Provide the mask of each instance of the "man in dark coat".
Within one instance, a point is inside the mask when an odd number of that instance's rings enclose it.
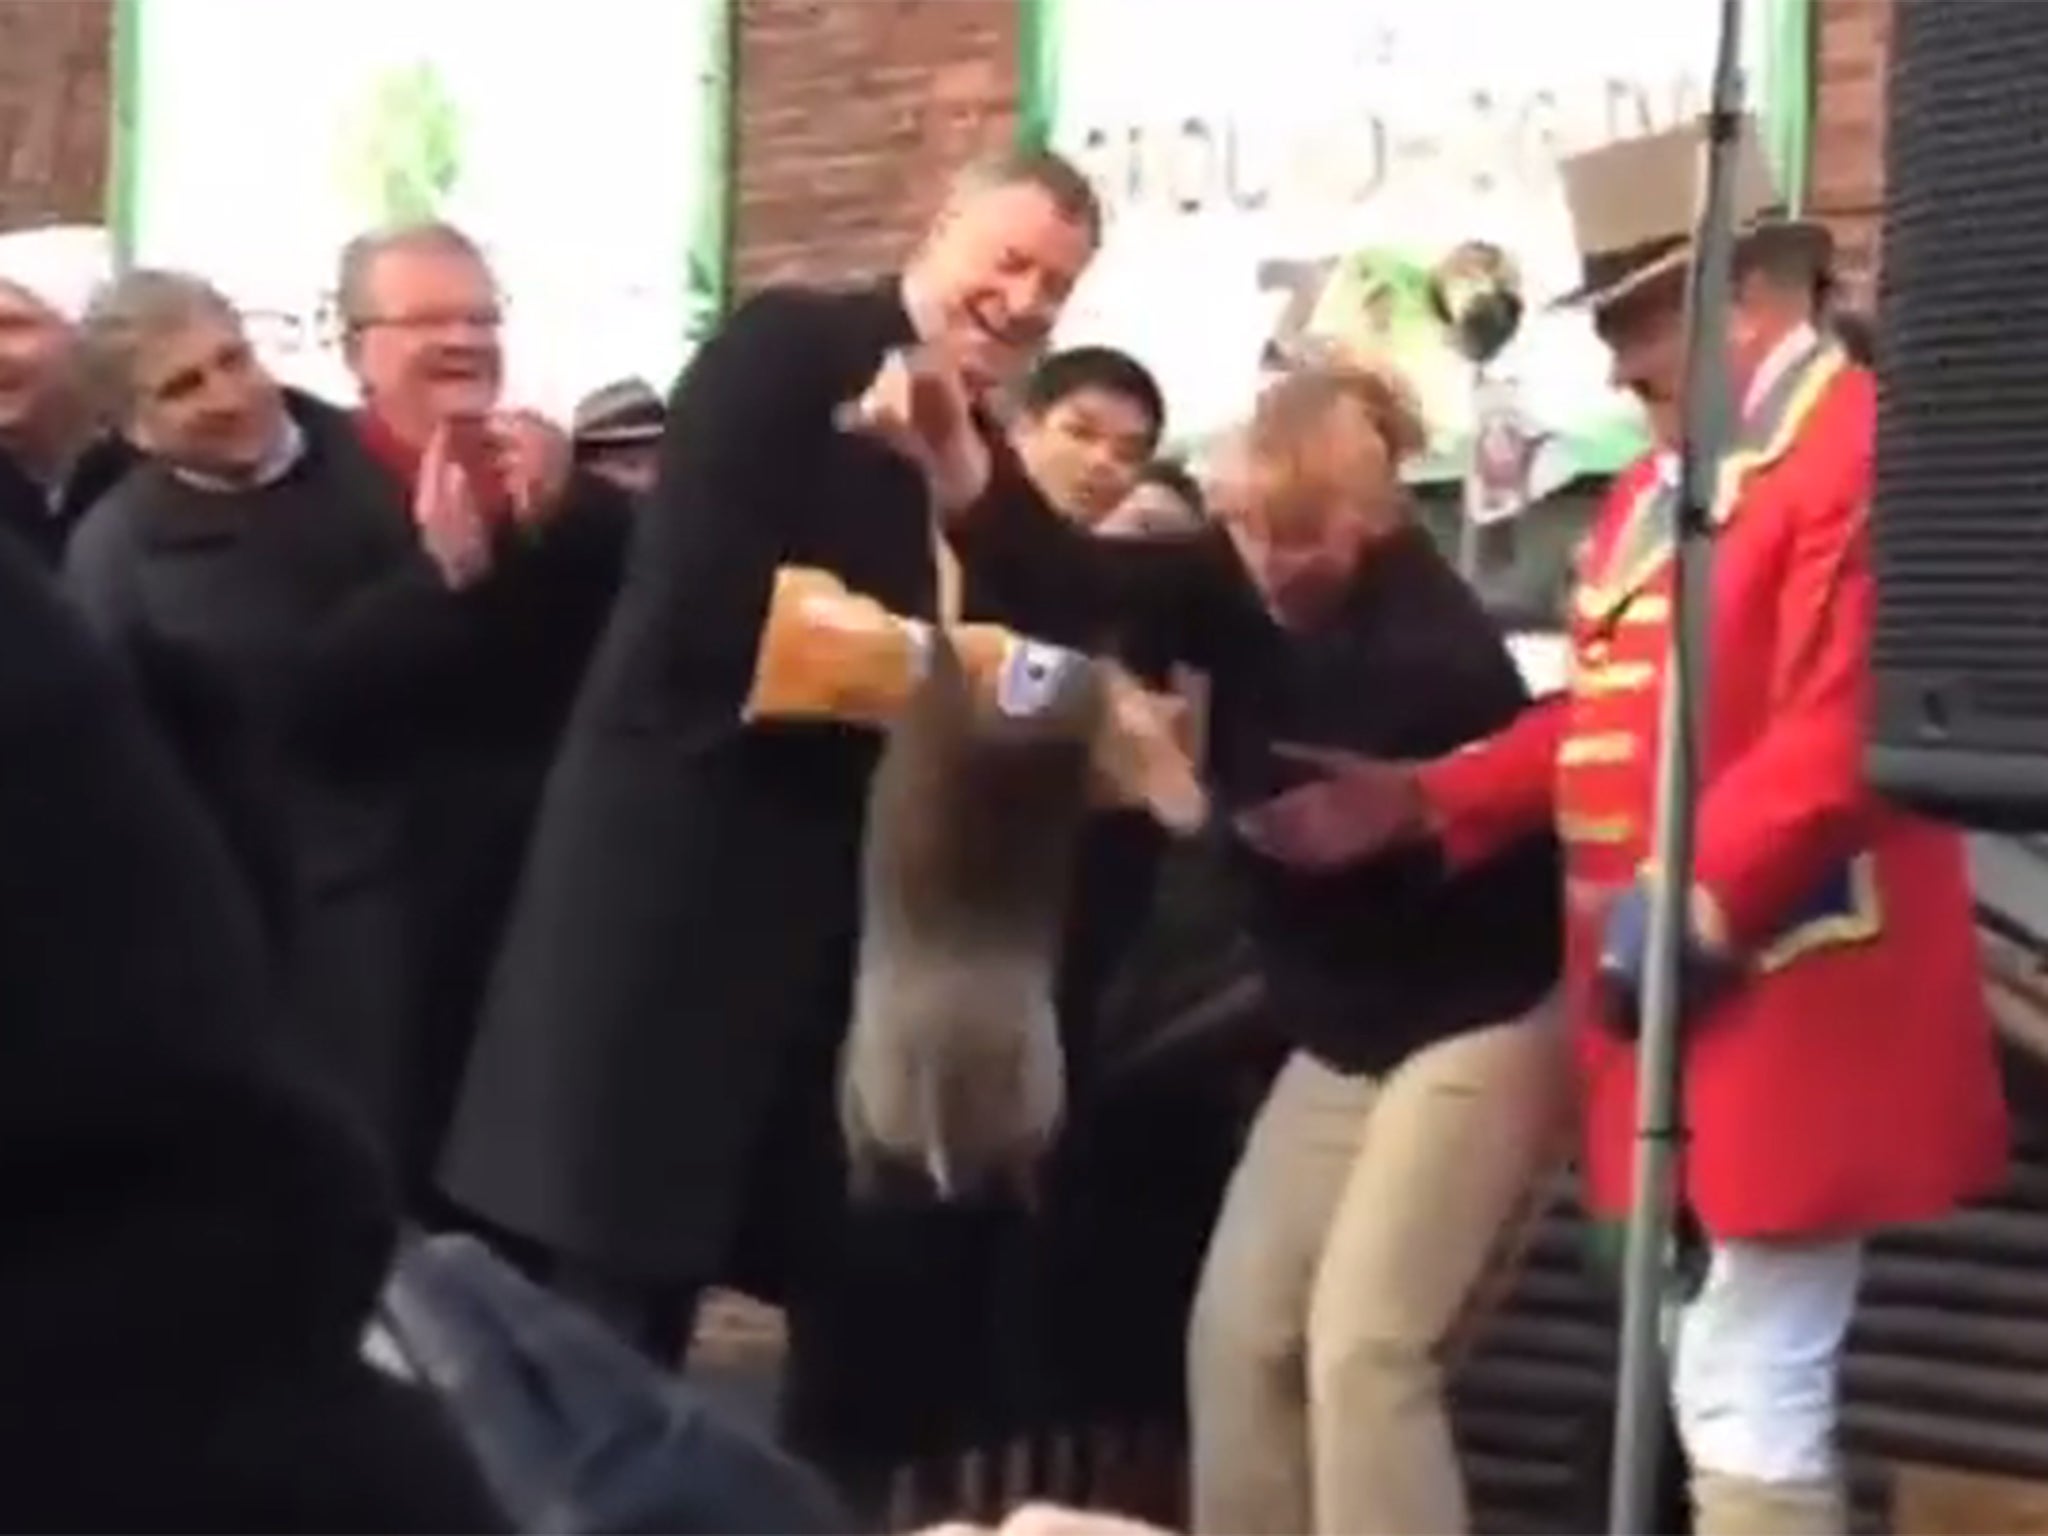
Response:
[[[468,579],[452,584],[430,557],[408,501],[411,492],[345,411],[280,391],[256,359],[232,304],[198,277],[142,268],[104,288],[84,320],[79,360],[94,399],[144,451],[144,461],[82,522],[66,557],[69,587],[96,628],[130,664],[152,712],[260,895],[289,1002],[280,1017],[295,1050],[358,1106],[419,1203],[466,1047],[472,1008],[439,984],[448,950],[473,974],[497,932],[488,920],[469,931],[431,920],[467,880],[468,826],[504,827],[491,798],[450,807],[445,766],[452,755],[534,786],[610,588],[600,569],[589,592],[561,602],[555,521],[535,540],[501,530],[502,554],[487,549]],[[515,796],[504,850],[484,864],[508,887],[525,828]]]
[[[76,366],[76,327],[94,291],[111,274],[111,253],[104,229],[73,225],[0,233],[0,530],[19,538],[43,563],[54,566],[77,519],[128,469],[133,453],[122,439],[99,429],[79,382]]]
[[[381,690],[395,669],[415,675],[404,735],[415,799],[407,839],[413,871],[410,929],[421,938],[422,1134],[406,1152],[426,1202],[442,1126],[451,1110],[547,773],[582,675],[612,605],[632,515],[630,499],[609,483],[572,466],[567,434],[532,414],[505,406],[502,303],[490,261],[461,230],[429,221],[370,231],[343,250],[337,284],[346,356],[362,393],[357,429],[418,525],[418,537],[454,600],[379,604],[357,616],[354,633],[336,636],[322,682],[348,691]]]
[[[269,1049],[271,995],[255,923],[239,879],[115,671],[18,542],[0,538],[0,735],[9,768],[0,781],[0,973],[0,1232],[0,1527],[23,1530],[490,1530],[504,1525],[435,1404],[366,1366],[359,1344],[392,1250],[391,1211],[368,1146]]]
[[[944,347],[986,388],[1016,376],[1040,345],[1096,246],[1098,213],[1085,177],[1055,156],[1027,153],[979,169],[961,183],[901,278],[848,294],[774,288],[753,298],[703,347],[673,393],[658,483],[552,779],[444,1165],[445,1187],[459,1205],[547,1251],[550,1277],[662,1359],[675,1360],[687,1337],[699,1288],[736,1272],[756,1290],[788,1289],[798,1378],[806,1375],[808,1292],[833,1270],[843,1196],[830,1083],[849,1003],[864,799],[879,735],[834,721],[746,722],[779,567],[815,567],[892,613],[928,620],[940,614],[945,565],[921,469],[885,444],[840,429],[844,411],[914,342]],[[968,578],[965,606],[989,615]]]

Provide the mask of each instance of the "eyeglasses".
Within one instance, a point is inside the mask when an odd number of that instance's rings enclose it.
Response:
[[[419,332],[459,329],[496,332],[502,328],[504,317],[498,308],[467,310],[424,311],[410,314],[358,316],[348,323],[348,328],[355,331],[380,328]]]

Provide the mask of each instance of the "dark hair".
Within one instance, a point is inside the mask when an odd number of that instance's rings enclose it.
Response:
[[[1876,365],[1877,342],[1874,319],[1869,315],[1859,311],[1837,310],[1829,316],[1828,327],[1838,344],[1853,363],[1866,369]]]
[[[1830,231],[1815,222],[1769,222],[1738,243],[1735,264],[1736,278],[1754,275],[1787,294],[1806,294],[1816,313],[1826,308],[1834,290],[1834,244]]]
[[[956,178],[952,190],[953,201],[978,192],[1016,186],[1030,186],[1045,194],[1065,219],[1086,229],[1093,240],[1100,241],[1104,220],[1100,200],[1086,173],[1065,156],[1043,147],[1016,146],[971,162]]]
[[[1094,390],[1128,399],[1143,411],[1151,423],[1151,440],[1156,443],[1164,429],[1165,405],[1159,384],[1149,369],[1125,352],[1102,346],[1081,346],[1052,353],[1038,364],[1024,384],[1018,401],[1026,416],[1039,416],[1070,397],[1085,390]]]
[[[1139,473],[1136,483],[1156,485],[1168,490],[1180,499],[1198,516],[1207,517],[1205,499],[1198,483],[1182,462],[1172,459],[1157,459],[1148,463]]]

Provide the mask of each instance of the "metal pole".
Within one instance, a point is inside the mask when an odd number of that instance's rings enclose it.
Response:
[[[1474,428],[1473,444],[1465,474],[1461,504],[1462,514],[1459,531],[1457,564],[1459,572],[1468,584],[1476,584],[1479,572],[1479,515],[1482,500],[1481,481],[1478,468],[1479,432],[1486,380],[1485,364],[1474,362],[1470,372],[1470,395]]]
[[[1686,411],[1675,516],[1670,645],[1664,682],[1655,811],[1651,905],[1637,1057],[1637,1145],[1624,1277],[1624,1300],[1609,1527],[1614,1536],[1646,1536],[1651,1531],[1669,1378],[1664,1323],[1669,1305],[1683,1125],[1680,966],[1689,920],[1701,713],[1704,701],[1712,502],[1732,419],[1727,352],[1728,309],[1732,296],[1734,150],[1741,121],[1740,38],[1742,0],[1721,0],[1718,51],[1703,154],[1701,212],[1687,285]]]

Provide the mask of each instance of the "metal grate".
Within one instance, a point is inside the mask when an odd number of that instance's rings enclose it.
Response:
[[[1961,743],[1995,749],[2048,749],[2048,162],[2041,155],[2048,124],[2048,5],[1958,5],[1936,0],[1899,0],[1894,23],[1880,304],[1883,339],[1874,531],[1880,597],[1875,659],[1884,676],[1879,736],[1910,742],[1929,739],[1918,703],[1939,693],[1946,735]]]

